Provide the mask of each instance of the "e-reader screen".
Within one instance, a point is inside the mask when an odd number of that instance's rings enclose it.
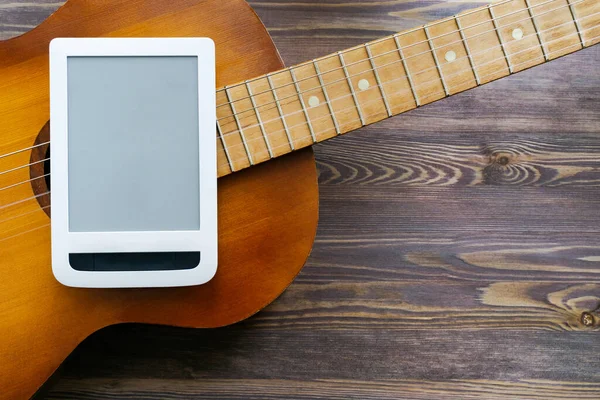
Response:
[[[68,224],[70,232],[165,231],[199,230],[200,225],[199,162],[198,56],[68,56],[67,62],[68,180]]]

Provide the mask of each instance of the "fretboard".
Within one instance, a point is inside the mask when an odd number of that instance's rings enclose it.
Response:
[[[593,45],[600,41],[600,0],[507,0],[473,10],[301,64],[220,89],[217,93],[218,176],[220,177],[429,103]]]

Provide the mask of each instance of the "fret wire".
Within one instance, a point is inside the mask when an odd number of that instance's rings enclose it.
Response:
[[[403,32],[394,35],[405,35],[422,29],[422,25],[418,27],[412,28]],[[453,17],[447,17],[433,22],[428,26],[432,26],[452,20]],[[460,14],[462,16],[466,16],[481,11],[481,9],[477,8],[475,9],[466,11]],[[388,36],[369,42],[373,44],[390,39],[392,37]],[[333,57],[336,55],[332,54],[315,59],[319,61],[328,59]],[[494,4],[497,6],[508,3],[515,0],[504,0]],[[547,1],[536,5],[535,8],[554,1],[556,0],[549,0]],[[295,66],[298,67],[307,65],[312,61],[307,61]],[[360,46],[355,47],[341,51],[345,53],[354,50]],[[481,22],[466,28],[471,28],[485,23],[486,22]],[[515,11],[517,12],[510,13],[500,17],[502,18],[521,11]],[[442,37],[452,33],[452,32],[443,34],[435,38]],[[230,86],[234,87],[242,85],[244,83],[240,83]],[[262,77],[257,77],[249,80],[251,82]],[[414,46],[425,42],[423,41],[413,44]],[[221,92],[225,89],[223,88],[216,90]],[[221,106],[226,104],[222,104]]]
[[[382,97],[388,115],[390,118],[393,114],[388,102],[384,88],[381,82],[377,68],[374,62],[370,48],[367,42],[364,46],[367,53],[368,58],[378,86],[379,86]]]
[[[451,16],[440,19],[429,24],[429,26],[432,26],[447,22],[452,20],[454,18]],[[404,35],[412,33],[422,29],[422,26],[419,26],[400,33],[394,34],[394,36],[399,34]],[[460,15],[465,16],[470,15],[481,11],[480,7],[474,9],[465,11]],[[515,0],[503,0],[494,4],[497,6],[508,3]],[[377,39],[371,42],[373,44],[389,39],[389,37],[385,37],[383,38]],[[535,6],[537,7],[549,3],[556,0],[549,0],[545,2]],[[438,38],[447,35],[449,33],[435,37]],[[422,41],[413,45],[425,43]],[[352,50],[352,47],[351,49],[344,50],[347,51]],[[478,25],[483,24],[482,22]],[[476,25],[470,26],[475,27]],[[511,15],[508,14],[504,16]]]
[[[450,94],[441,69],[438,59],[437,54],[432,41],[431,41],[429,33],[428,28],[427,26],[423,26],[424,30],[429,46],[431,50],[436,67],[446,96],[449,96]]]
[[[540,33],[538,27],[537,23],[530,5],[528,0],[524,0],[527,10],[529,14],[535,31],[542,50],[545,60],[548,61],[549,59],[547,52]]]
[[[504,57],[493,59],[480,65],[483,66],[491,64],[501,59],[504,59]],[[531,50],[534,47],[529,47],[513,54],[517,55]],[[557,25],[544,31],[544,32],[552,30],[571,22],[569,22]],[[450,77],[464,73],[464,71],[462,70],[456,73],[448,76]],[[399,91],[393,93],[398,94],[406,91],[410,89],[403,89]],[[487,74],[483,77],[491,76],[497,73],[497,71],[492,72],[494,73]],[[551,43],[562,39],[563,38],[558,38],[547,42]],[[337,98],[337,100],[351,96],[349,95],[345,95]],[[329,117],[329,114],[315,119],[318,120],[324,118]],[[560,51],[565,48],[569,48],[573,46],[573,45],[553,51],[556,52]],[[393,79],[391,82],[397,81],[405,76]],[[487,49],[483,51],[475,54],[485,53],[491,49]],[[597,14],[600,14],[600,12],[584,17],[585,18],[590,17]],[[430,81],[423,84],[424,85],[430,84],[432,82]],[[518,64],[516,65],[518,66],[528,62],[527,60],[526,62]],[[302,125],[302,123],[292,126],[293,127]],[[354,107],[350,107],[343,110],[352,109]],[[492,47],[499,47],[499,44]],[[409,104],[409,102],[405,102],[404,104]],[[533,34],[525,36],[533,36]],[[297,111],[293,113],[300,112],[301,111]],[[257,138],[252,140],[259,140]],[[412,100],[410,103],[414,103]],[[239,146],[239,144],[233,146]],[[430,96],[426,96],[426,98]]]
[[[317,141],[307,109],[306,109],[302,94],[297,80],[294,71],[293,73],[293,68],[292,66],[289,70],[291,76],[294,84],[304,113],[313,142],[316,143]]]
[[[419,97],[415,89],[415,86],[412,78],[405,58],[397,36],[398,35],[393,35],[394,40],[402,62],[403,67],[405,71],[407,79],[417,107],[421,106],[420,102]]]
[[[467,56],[476,81],[476,85],[481,85],[481,81],[471,54],[470,47],[462,29],[462,27],[458,16],[456,14],[454,17],[456,25],[457,25],[460,36],[466,51]]]
[[[223,136],[219,121],[217,118],[216,124],[217,128],[217,132],[221,142],[230,168],[232,172],[235,172],[235,168],[233,164],[225,141]]]
[[[231,109],[237,126],[239,130],[239,134],[242,140],[250,165],[254,165],[253,159],[247,144],[245,136],[243,132],[242,126],[240,122],[237,114],[235,110],[235,107],[232,101],[231,102],[231,98],[227,85],[225,88],[225,93],[230,104]]]
[[[335,127],[337,135],[342,134],[339,128],[337,119],[334,113],[333,106],[330,101],[327,90],[322,78],[317,62],[313,59],[313,65],[318,79],[320,84],[320,88],[322,91],[329,110],[331,115],[332,121]]]
[[[585,47],[585,42],[582,35],[581,30],[582,32],[581,27],[579,21],[577,17],[576,12],[572,3],[571,0],[566,0],[574,23],[581,43],[582,47]]]
[[[564,8],[568,6],[566,5],[549,10],[537,15],[541,16],[555,11]],[[482,32],[469,38],[472,39],[481,36],[493,31],[497,31],[497,29],[495,28],[490,30]],[[463,43],[463,39],[452,42],[448,43],[439,47],[438,50],[445,47],[459,43]],[[407,59],[415,58],[421,55],[430,53],[432,50],[426,50],[428,51],[421,52],[406,58]],[[375,58],[398,51],[397,49],[385,52],[374,57]],[[340,82],[346,78],[343,78],[335,81],[331,82],[325,85],[329,85]],[[527,17],[514,22],[519,22],[523,21],[530,20],[530,17]],[[300,93],[304,93],[315,89],[318,87],[314,87],[306,90]],[[512,12],[504,15],[501,18],[505,17],[509,15],[515,14],[517,12]],[[314,76],[311,76],[298,81],[299,82],[308,79],[314,78]],[[288,98],[294,97],[296,95],[291,95],[279,100],[284,100]],[[252,111],[251,107],[249,109],[239,112],[242,113],[248,111]],[[467,29],[480,24],[475,24],[463,29]],[[330,72],[335,71],[335,69],[322,74],[324,75]],[[576,4],[580,2],[587,1],[585,0],[578,0]],[[536,6],[540,6],[546,3],[541,3]],[[458,31],[455,30],[449,33],[455,33]],[[440,35],[435,37],[437,38],[445,35]],[[427,41],[417,42],[420,43],[424,43]],[[410,46],[406,46],[406,48],[413,46],[411,44]],[[349,66],[355,63],[350,63],[352,64],[346,64]],[[391,65],[389,63],[382,66]],[[284,72],[288,70],[283,70],[279,72]],[[489,21],[485,21],[485,23],[489,23]],[[518,12],[522,12],[522,10],[518,11]],[[392,36],[388,39],[390,39],[394,36]],[[362,73],[366,71],[360,72]],[[283,87],[287,85],[283,85]],[[556,0],[549,0],[554,1]]]
[[[542,32],[552,31],[557,28],[567,24],[571,24],[571,20],[557,25],[547,29]],[[492,48],[502,46],[499,44],[490,48],[489,48],[475,54],[482,54],[492,50]],[[383,67],[398,63],[401,61],[394,61],[380,66]],[[586,19],[591,17],[597,14],[600,14],[599,12],[581,18],[580,20]],[[432,67],[418,72],[417,75],[425,72],[436,67]],[[529,37],[535,34],[528,34],[523,37]],[[557,9],[555,9],[548,11],[549,13]],[[401,78],[407,77],[405,74]],[[566,5],[560,8],[568,7]],[[522,52],[518,52],[514,55],[521,53]],[[308,90],[315,90],[312,88]],[[500,58],[504,60],[504,57]],[[340,80],[335,82],[342,81]],[[465,58],[467,57],[462,57]]]
[[[502,71],[502,67],[498,69],[493,71],[483,76],[482,78],[485,78],[489,76],[493,76],[498,73]],[[562,48],[554,50],[550,53],[558,52],[562,51],[568,48],[574,47],[575,45],[569,45]],[[503,56],[502,58],[498,58],[491,60],[485,64],[481,65],[491,64],[499,60],[499,59],[503,59]],[[529,60],[515,65],[517,66],[515,67],[529,63]],[[519,53],[524,52],[531,50],[531,49],[535,47],[530,47],[519,52]],[[393,93],[396,94],[406,91],[408,89],[403,89],[401,90]],[[402,105],[407,104],[414,104],[414,102],[410,101],[411,102],[406,102],[402,103]],[[451,75],[451,76],[455,75],[459,75],[465,71],[460,71],[455,74]],[[430,97],[434,95],[428,95],[430,96],[425,96],[424,99],[425,99]],[[593,38],[593,40],[600,38],[600,36],[596,36],[598,37]],[[561,40],[562,40],[562,38],[558,38],[560,39],[555,39],[552,41]],[[325,116],[317,118],[324,118],[328,116],[326,116]],[[354,107],[349,107],[346,109],[350,109]],[[326,132],[332,129],[332,128],[329,129],[325,131]],[[370,100],[373,101],[378,101],[378,99],[374,100]],[[431,81],[426,83],[425,84],[431,83]],[[350,95],[347,95],[343,97],[347,97]],[[460,83],[466,83],[467,81],[463,82]],[[344,124],[342,125],[347,125],[348,123]],[[577,44],[578,47],[580,45],[578,44]],[[220,165],[224,165],[226,164],[222,164]],[[298,124],[299,125],[303,123]],[[256,140],[258,139],[253,139]]]
[[[287,125],[278,97],[271,78],[270,74],[267,74],[267,79],[270,88],[273,94],[275,101],[285,132],[286,136],[287,136],[290,148],[292,151],[295,150],[295,146]]]
[[[538,17],[555,11],[567,7],[566,5],[551,9],[538,15]],[[494,29],[482,32],[471,37],[470,39],[472,39],[490,32],[499,30],[495,28]],[[462,43],[462,39],[440,46],[440,48],[449,46],[458,43]],[[447,35],[456,33],[458,31],[453,31],[431,38],[434,39],[439,38]],[[430,52],[430,50],[419,53],[406,58],[408,59],[416,57]],[[395,52],[396,50],[391,50],[373,57],[376,58]],[[484,21],[486,22],[477,23],[463,29],[467,29],[487,23],[490,21]],[[504,15],[498,18],[503,18],[523,11],[521,10],[513,12]],[[424,41],[417,42],[405,47],[408,48],[426,42],[426,40]],[[549,0],[533,7],[538,7],[556,0]],[[300,82],[314,78],[314,76],[310,76],[297,81]],[[519,20],[514,22],[530,20],[530,16]],[[577,0],[574,4],[577,4],[587,0]],[[333,68],[332,70],[326,72],[322,75],[338,70]],[[220,107],[229,104],[226,102],[216,107]],[[327,85],[341,81],[341,79],[336,81],[328,83]],[[287,70],[282,70],[274,73],[282,73]],[[348,66],[358,63],[354,62],[346,65]],[[386,37],[386,40],[390,39],[394,36]],[[250,111],[253,109],[248,109],[240,112]],[[395,36],[404,35],[404,33],[400,33]],[[306,90],[307,91],[313,90],[317,87]],[[266,92],[257,93],[257,95],[268,92],[267,90]],[[288,84],[281,86],[282,87],[288,86]],[[327,59],[325,58],[317,59],[315,60]],[[284,98],[279,100],[286,100]],[[480,8],[479,11],[483,11]],[[293,97],[293,95],[287,97]]]
[[[257,107],[249,84],[247,80],[246,82],[246,86],[251,102],[252,105],[255,110],[255,112],[259,125],[260,129],[266,145],[270,158],[274,157],[269,140],[267,137],[266,133],[259,111]]]
[[[484,77],[488,76],[492,76],[494,72],[495,73],[501,71],[500,68],[492,73],[485,75],[484,76]],[[410,104],[414,104],[414,102],[412,101],[408,102],[401,103],[401,105]],[[334,130],[334,128],[330,128],[326,130],[325,129],[324,133],[328,132],[332,130]],[[425,99],[432,96],[431,95],[429,96],[425,96],[424,99]],[[346,124],[342,124],[342,126],[349,124],[347,122]],[[323,118],[325,117],[320,117]],[[223,165],[225,165],[224,163]]]
[[[492,5],[491,4],[487,6],[488,10],[495,30],[501,46],[504,57],[506,59],[509,71],[512,75],[513,69],[504,44],[500,30],[498,26],[492,9]]]
[[[348,72],[342,55],[341,52],[338,52],[339,59],[343,69],[344,74],[351,92],[352,97],[356,106],[356,107],[362,127],[366,125],[362,112],[361,108],[354,89]]]

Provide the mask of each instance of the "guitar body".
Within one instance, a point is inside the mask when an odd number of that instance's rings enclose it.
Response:
[[[301,269],[310,251],[316,230],[318,211],[318,192],[314,159],[311,150],[299,151],[219,180],[219,267],[215,278],[205,285],[185,288],[141,289],[79,289],[62,286],[52,276],[50,261],[49,207],[44,167],[49,133],[46,124],[49,118],[48,45],[51,38],[84,36],[147,37],[208,36],[216,42],[218,87],[230,84],[281,68],[283,63],[261,21],[243,0],[191,0],[176,1],[154,0],[113,0],[109,1],[69,0],[65,5],[38,27],[25,35],[0,43],[0,171],[6,171],[31,163],[35,164],[0,175],[0,188],[22,183],[0,191],[0,269],[2,276],[0,295],[0,383],[2,398],[21,399],[31,397],[77,345],[94,331],[111,324],[134,322],[203,328],[223,326],[247,318],[271,302],[286,288]],[[1,156],[34,145],[38,147],[5,157]]]

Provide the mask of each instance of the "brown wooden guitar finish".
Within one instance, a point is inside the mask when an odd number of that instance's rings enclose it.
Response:
[[[214,279],[205,285],[187,288],[130,290],[95,290],[66,288],[54,279],[50,266],[50,234],[48,217],[35,199],[0,210],[0,268],[2,275],[0,298],[0,396],[4,399],[21,399],[30,397],[80,342],[91,333],[107,325],[131,321],[191,327],[215,327],[230,324],[248,317],[269,303],[285,289],[301,269],[310,251],[317,226],[318,194],[315,165],[311,150],[307,149],[219,180],[219,269]],[[215,41],[217,50],[217,82],[220,86],[256,76],[282,67],[282,62],[266,30],[249,6],[242,0],[171,1],[155,0],[133,1],[114,0],[110,1],[71,0],[36,29],[22,36],[0,43],[0,155],[32,146],[49,117],[48,98],[48,44],[53,37],[102,36],[124,37],[143,36],[209,36]],[[27,163],[33,157],[30,150],[8,162],[0,158],[0,171]],[[18,187],[21,198],[27,198],[35,194],[30,183]],[[30,170],[26,167],[16,172],[18,181],[30,180]],[[12,199],[0,191],[0,205],[16,200],[12,190]],[[7,183],[0,178],[0,188]],[[25,217],[12,218],[24,213],[28,213]]]

